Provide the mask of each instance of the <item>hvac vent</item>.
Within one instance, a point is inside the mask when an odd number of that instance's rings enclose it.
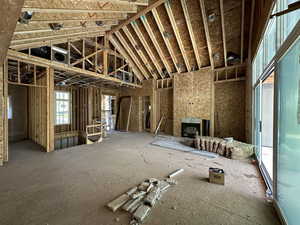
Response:
[[[104,22],[99,20],[100,21],[95,21],[95,24],[98,26],[104,26]]]
[[[227,55],[227,63],[232,65],[235,64],[240,63],[241,60],[239,55],[235,53],[231,52],[228,52]]]
[[[172,37],[172,34],[166,31],[164,31],[163,34],[164,37],[168,39]]]
[[[51,50],[52,51],[53,59],[53,60],[61,63],[68,64],[68,54],[67,50],[53,46]]]
[[[22,12],[18,20],[19,23],[24,24],[28,24],[31,19],[32,19],[33,13],[34,12],[28,11],[24,11],[26,12]]]
[[[50,28],[53,30],[61,30],[62,27],[63,29],[63,24],[57,23],[49,23]]]

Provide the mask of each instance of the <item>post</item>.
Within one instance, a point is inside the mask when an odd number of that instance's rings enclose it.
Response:
[[[54,69],[49,67],[47,69],[47,152],[55,151],[54,150]]]
[[[109,40],[107,34],[104,37],[104,44],[103,59],[103,73],[106,77],[108,74],[108,56]]]

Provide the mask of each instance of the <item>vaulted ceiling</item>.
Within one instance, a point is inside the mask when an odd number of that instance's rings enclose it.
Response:
[[[9,48],[17,50],[55,44],[65,43],[69,40],[79,40],[85,37],[92,41],[94,37],[106,36],[110,42],[109,46],[117,53],[123,56],[132,68],[139,80],[150,79],[160,79],[172,77],[172,74],[194,71],[207,67],[214,69],[229,68],[233,65],[242,65],[247,58],[248,54],[249,33],[251,20],[251,0],[114,0],[25,0],[22,12],[33,12],[32,17],[28,23],[18,23]],[[60,29],[56,30],[51,26],[63,25]]]

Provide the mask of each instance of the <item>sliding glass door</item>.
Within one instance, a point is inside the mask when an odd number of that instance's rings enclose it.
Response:
[[[299,198],[300,188],[300,41],[298,36],[298,39],[281,59],[279,60],[277,73],[278,79],[278,97],[277,101],[278,119],[277,148],[277,189],[276,199],[289,225],[298,225],[299,223],[300,202]]]

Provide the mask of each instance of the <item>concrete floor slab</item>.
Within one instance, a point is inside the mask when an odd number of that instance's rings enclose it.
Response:
[[[265,201],[264,197],[265,187],[256,167],[248,161],[237,161],[219,157],[215,159],[209,159],[197,155],[164,149],[151,145],[153,138],[149,133],[115,133],[101,143],[92,145],[83,145],[49,153],[40,152],[38,146],[29,141],[11,145],[10,162],[0,169],[0,225],[100,225],[129,224],[130,218],[126,212],[119,212],[113,213],[104,206],[112,200],[132,187],[151,177],[162,178],[178,168],[184,168],[185,172],[176,177],[178,184],[167,192],[154,208],[144,224],[151,225],[280,225],[272,206]],[[209,167],[219,167],[225,170],[225,186],[212,184],[207,181]],[[117,216],[120,221],[115,221]]]

